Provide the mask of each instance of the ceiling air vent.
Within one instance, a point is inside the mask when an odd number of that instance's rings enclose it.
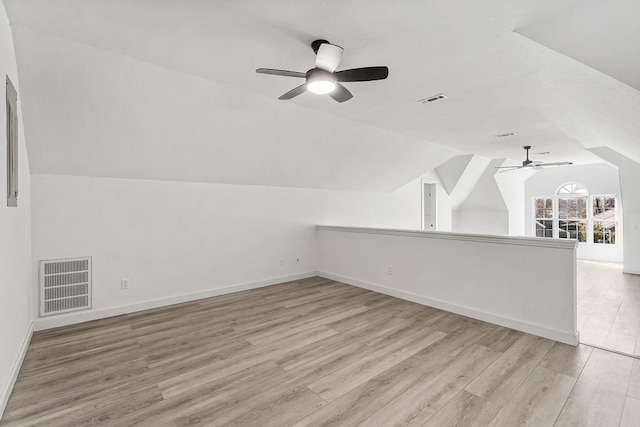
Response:
[[[438,94],[418,101],[419,103],[424,104],[430,103],[442,100],[447,98],[448,97],[444,94]]]
[[[517,135],[513,132],[510,132],[506,133],[493,135],[498,138],[502,138],[514,136]]]
[[[47,260],[40,260],[40,316],[46,316],[91,308],[91,257]]]

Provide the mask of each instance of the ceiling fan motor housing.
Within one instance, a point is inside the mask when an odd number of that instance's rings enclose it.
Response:
[[[311,43],[311,47],[316,55],[321,45],[326,43],[329,44],[329,41],[323,39],[319,39],[314,41]]]

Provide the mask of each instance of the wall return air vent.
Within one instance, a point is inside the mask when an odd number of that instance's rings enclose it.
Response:
[[[40,316],[47,316],[91,308],[91,256],[81,258],[74,258],[47,260],[41,260],[39,269],[40,285]]]

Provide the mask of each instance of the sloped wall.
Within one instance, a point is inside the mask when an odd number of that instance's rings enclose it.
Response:
[[[622,231],[624,254],[623,258],[624,266],[624,271],[628,273],[640,274],[640,193],[638,190],[638,184],[640,181],[640,164],[617,152],[607,147],[597,147],[589,150],[618,167],[619,177],[620,192],[623,204],[624,213],[624,217],[618,222],[624,226]]]
[[[0,416],[2,414],[22,359],[25,342],[29,339],[32,320],[32,305],[30,255],[31,250],[30,235],[30,176],[22,122],[22,114],[18,110],[19,130],[19,148],[18,152],[19,186],[18,207],[6,207],[6,106],[4,99],[0,104],[0,188],[2,192],[0,199],[0,381]],[[4,79],[7,74],[18,91],[18,106],[20,110],[20,91],[11,31],[4,8],[0,3],[0,78]]]

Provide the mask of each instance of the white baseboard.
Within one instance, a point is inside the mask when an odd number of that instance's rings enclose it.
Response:
[[[39,318],[34,321],[34,330],[37,331],[116,316],[149,309],[202,299],[225,294],[268,286],[280,283],[313,277],[318,275],[317,271],[310,272],[272,278],[220,288],[212,289],[207,291],[192,293],[145,301],[123,306],[105,308],[93,309],[56,316]]]
[[[484,321],[546,338],[575,346],[579,343],[579,331],[575,334],[517,320],[472,308],[451,303],[408,292],[331,273],[319,271],[318,276],[377,292],[413,302]]]
[[[629,274],[640,275],[640,270],[635,269],[631,269],[623,268],[623,273]]]
[[[31,322],[17,357],[11,369],[10,374],[2,388],[0,394],[0,421],[3,414],[16,381],[24,360],[34,329],[34,324]]]

